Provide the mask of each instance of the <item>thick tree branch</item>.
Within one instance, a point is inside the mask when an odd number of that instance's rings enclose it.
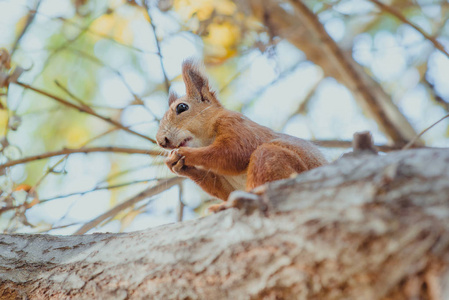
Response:
[[[86,148],[68,149],[68,148],[60,150],[27,157],[20,159],[7,162],[4,164],[0,165],[0,170],[16,165],[30,162],[57,156],[75,153],[107,152],[117,153],[138,154],[142,154],[154,156],[167,156],[167,152],[163,151],[130,148],[116,147],[109,146],[107,147],[96,147]],[[321,147],[328,148],[352,148],[352,141],[338,140],[310,140],[315,144]],[[391,146],[387,145],[376,145],[376,148],[383,152],[388,152],[400,150],[404,147],[401,145],[395,145]],[[410,148],[423,148],[422,146],[414,145]],[[426,147],[424,148],[433,149],[430,147]]]
[[[352,58],[344,54],[343,52],[337,44],[328,34],[316,15],[300,0],[292,0],[290,1],[297,10],[302,14],[303,20],[307,28],[313,31],[315,35],[322,43],[323,50],[336,68],[342,77],[345,78],[345,82],[351,90],[359,94],[383,131],[397,143],[405,143],[413,137],[407,137],[407,138],[400,133],[401,129],[388,115],[384,108],[375,97],[369,87],[363,82],[353,64]]]
[[[395,152],[384,156],[368,155],[357,155],[339,160],[333,164],[304,173],[295,178],[272,183],[259,191],[259,195],[246,193],[234,194],[233,201],[235,208],[204,218],[127,234],[99,234],[76,236],[23,235],[0,235],[0,297],[14,299],[74,298],[79,299],[348,299],[374,300],[379,299],[448,299],[447,279],[449,275],[449,172],[449,151],[422,149]]]
[[[332,76],[350,89],[359,103],[378,124],[380,128],[394,144],[403,145],[416,136],[416,132],[388,95],[382,90],[381,86],[366,73],[361,66],[356,63],[350,54],[343,52],[327,33],[315,14],[309,10],[302,1],[291,0],[292,5],[296,8],[294,13],[281,7],[277,0],[252,0],[247,3],[237,3],[244,14],[251,13],[264,23],[266,11],[269,15],[269,24],[265,24],[271,27],[270,31],[278,36],[287,40],[299,49],[304,52],[308,59],[321,67],[327,76]]]

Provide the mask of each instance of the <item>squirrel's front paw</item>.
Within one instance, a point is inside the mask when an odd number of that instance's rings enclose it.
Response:
[[[185,174],[187,170],[187,166],[185,166],[185,157],[183,156],[173,165],[172,170],[173,172],[179,175],[185,175]]]
[[[178,149],[174,149],[176,150],[173,150],[165,161],[166,164],[171,171],[176,174],[181,175],[185,175],[187,168],[185,165],[185,157],[180,155],[178,152]]]
[[[178,164],[179,160],[183,157],[180,155],[179,156],[177,149],[173,150],[172,150],[169,155],[165,160],[165,163],[169,169],[173,172],[175,172],[173,169],[174,166]]]

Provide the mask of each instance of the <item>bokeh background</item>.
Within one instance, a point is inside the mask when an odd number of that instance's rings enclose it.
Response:
[[[175,179],[163,163],[162,151],[153,142],[160,119],[168,107],[167,96],[170,88],[183,95],[185,89],[180,75],[182,60],[192,57],[204,62],[205,70],[225,107],[242,112],[253,120],[272,129],[317,142],[330,162],[349,150],[353,132],[369,129],[382,150],[400,149],[418,134],[446,115],[449,108],[449,2],[441,0],[330,0],[326,1],[298,0],[163,0],[159,1],[115,0],[0,0],[0,192],[0,230],[7,233],[22,232],[61,234],[134,231],[172,222],[202,217],[213,200],[190,181]],[[444,119],[416,140],[415,146],[448,147],[449,121]]]

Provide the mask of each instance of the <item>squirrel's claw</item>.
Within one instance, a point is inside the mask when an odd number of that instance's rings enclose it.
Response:
[[[172,168],[173,172],[174,172],[179,175],[182,175],[184,166],[185,158],[183,155],[173,166]]]

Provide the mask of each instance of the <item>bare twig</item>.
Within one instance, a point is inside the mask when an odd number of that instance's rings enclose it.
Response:
[[[312,98],[323,79],[322,77],[317,80],[317,81],[311,88],[307,94],[303,99],[296,110],[291,114],[288,117],[285,121],[280,127],[281,129],[285,128],[285,127],[292,118],[298,114],[305,114],[306,110],[306,108],[309,104]]]
[[[299,61],[299,62],[293,65],[281,73],[269,83],[265,85],[260,89],[256,91],[257,92],[250,96],[252,99],[256,99],[261,96],[264,92],[275,84],[284,79],[288,76],[295,72],[300,66],[303,61]],[[251,101],[243,101],[246,103],[251,103]]]
[[[139,180],[112,185],[102,187],[98,187],[98,186],[90,190],[62,195],[50,198],[40,200],[40,203],[43,203],[63,198],[79,195],[81,196],[89,193],[101,190],[109,190],[128,186],[136,184],[145,183],[151,182],[159,179],[154,178],[154,179]]]
[[[111,118],[103,116],[97,113],[90,109],[86,109],[86,107],[79,105],[74,104],[57,96],[42,90],[21,82],[16,82],[14,83],[25,88],[46,96],[53,99],[62,104],[66,106],[80,111],[94,116],[107,122],[119,128],[132,134],[136,135],[149,141],[155,144],[157,142],[153,139],[137,132],[132,130],[118,122],[111,119]]]
[[[435,89],[435,86],[425,78],[422,81],[424,85],[428,88],[431,95],[437,104],[439,105],[443,108],[448,112],[449,112],[449,103],[443,99],[443,97],[439,95]]]
[[[439,50],[445,55],[449,58],[449,54],[445,49],[443,45],[439,42],[438,42],[436,38],[428,34],[422,29],[407,19],[401,12],[394,8],[381,2],[378,0],[369,0],[372,2],[377,5],[380,9],[392,15],[398,19],[402,22],[410,26],[420,33],[423,37],[429,41]]]
[[[92,30],[90,27],[84,27],[68,19],[61,17],[56,18],[66,23],[83,31],[85,31],[91,34],[111,41],[118,45],[122,46],[123,47],[128,48],[135,51],[146,54],[158,54],[152,51],[148,51],[137,48],[131,45],[124,44],[118,41],[112,37]]]
[[[146,106],[140,97],[133,91],[131,87],[127,82],[121,72],[106,64],[104,62],[97,58],[83,51],[76,49],[70,49],[71,51],[76,53],[85,58],[99,65],[108,69],[118,77],[122,82],[134,99],[134,103],[140,105],[151,114],[155,121],[160,121],[159,119],[153,112],[150,108]],[[69,94],[69,92],[65,87],[65,89]],[[71,95],[73,95],[72,92]]]
[[[107,219],[112,218],[125,209],[145,199],[156,195],[162,192],[167,190],[173,186],[177,185],[185,179],[181,177],[175,177],[169,179],[161,180],[156,186],[150,187],[141,192],[133,197],[118,205],[94,219],[84,225],[73,234],[78,235],[85,233]]]
[[[50,228],[48,229],[44,229],[37,232],[39,233],[46,233],[52,230],[62,229],[65,228],[78,225],[82,222],[73,222],[75,223],[65,224],[67,225],[54,226],[50,226]]]
[[[124,153],[131,154],[141,154],[155,156],[165,156],[165,152],[158,151],[145,149],[138,149],[118,147],[113,147],[109,146],[107,147],[79,148],[77,149],[65,149],[27,157],[20,159],[7,162],[4,164],[0,165],[0,170],[9,167],[20,164],[27,163],[32,161],[39,160],[56,156],[65,155],[75,153],[81,153],[104,152]]]
[[[420,133],[413,139],[403,147],[403,150],[409,149],[423,134],[432,128],[440,122],[449,117],[449,114],[447,114],[436,122],[434,123],[430,126],[424,130]]]
[[[155,42],[157,49],[157,54],[159,57],[160,63],[164,78],[164,82],[166,89],[167,93],[169,92],[170,88],[170,82],[167,76],[163,62],[163,59],[161,51],[160,43],[157,37],[156,27],[155,26],[150,12],[150,8],[147,0],[144,0],[143,3],[149,22],[150,25],[154,34]]]
[[[90,20],[87,26],[81,29],[79,33],[74,37],[72,39],[68,39],[65,43],[54,49],[49,54],[45,61],[41,70],[40,71],[41,74],[43,74],[53,57],[55,55],[59,52],[67,48],[72,44],[74,43],[88,31],[90,26],[94,23],[93,22],[103,15],[104,14],[101,14],[96,17]]]
[[[27,31],[34,20],[40,5],[42,1],[40,0],[39,0],[34,8],[29,11],[26,23],[24,27],[15,41],[12,47],[10,54],[12,56],[17,49],[20,42],[23,37]]]
[[[71,98],[78,102],[80,106],[84,108],[88,111],[90,112],[94,112],[92,108],[86,104],[82,100],[72,93],[64,86],[57,80],[54,81],[58,88],[59,88],[69,95]]]

